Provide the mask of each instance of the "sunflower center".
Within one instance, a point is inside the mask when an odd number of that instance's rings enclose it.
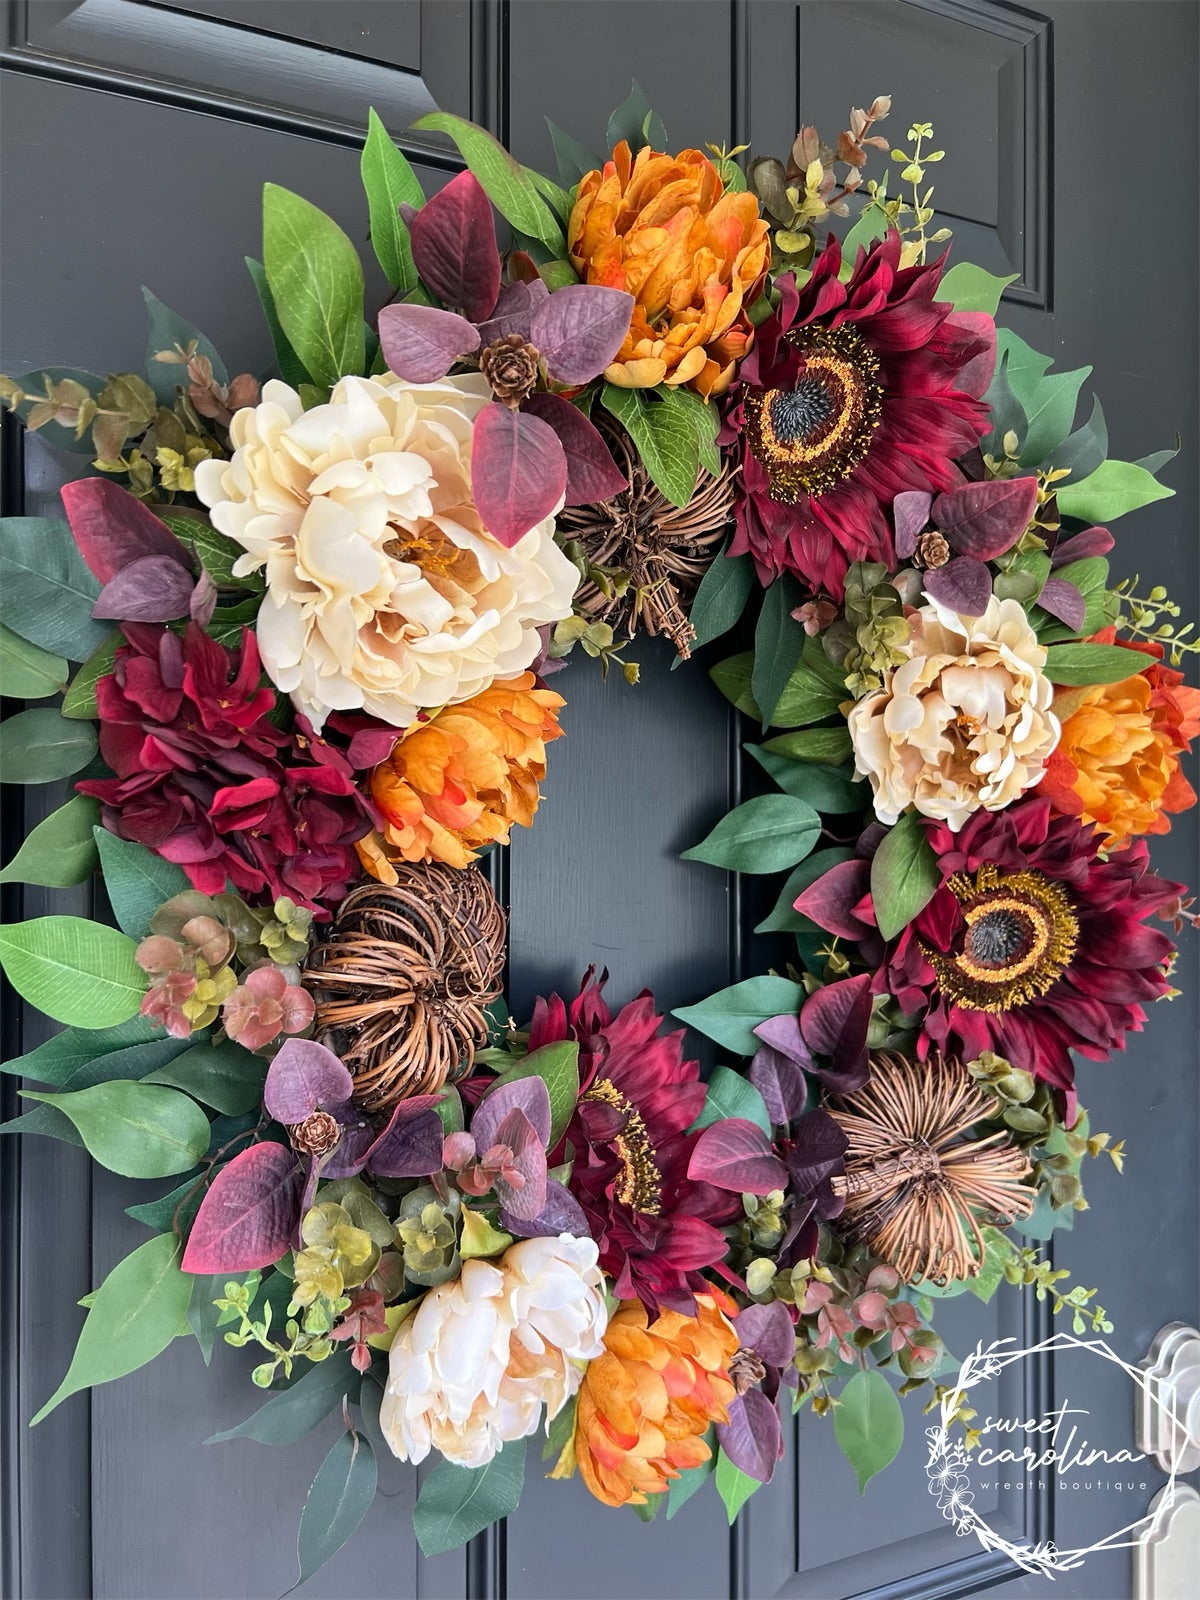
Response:
[[[1080,925],[1063,887],[1030,869],[1006,875],[986,864],[973,876],[960,872],[947,883],[962,908],[964,928],[959,952],[924,951],[936,971],[940,987],[961,1007],[995,1013],[1010,1011],[1046,994],[1064,973],[1074,956]]]
[[[621,1164],[621,1170],[614,1186],[614,1196],[617,1201],[642,1214],[655,1215],[661,1210],[661,1178],[655,1159],[655,1153],[643,1119],[632,1103],[607,1079],[598,1079],[584,1095],[583,1100],[604,1102],[619,1112],[626,1118],[622,1132],[613,1139],[612,1146]]]
[[[790,388],[748,389],[744,403],[747,436],[753,453],[768,472],[771,497],[790,505],[805,495],[818,497],[846,479],[865,458],[880,417],[882,396],[878,359],[852,326],[835,328],[805,328],[786,335],[787,341],[798,353],[798,367]]]

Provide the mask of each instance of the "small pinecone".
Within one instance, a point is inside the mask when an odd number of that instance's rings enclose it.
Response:
[[[497,399],[515,409],[532,391],[537,383],[540,354],[537,348],[523,340],[519,334],[512,333],[483,348],[479,355],[480,371],[489,383]]]
[[[915,552],[915,564],[924,569],[935,569],[946,565],[951,556],[951,548],[943,534],[931,528],[919,536]]]
[[[342,1130],[340,1125],[330,1113],[318,1110],[313,1112],[303,1122],[288,1126],[289,1137],[293,1148],[299,1152],[319,1157],[327,1154],[335,1148],[340,1141]]]

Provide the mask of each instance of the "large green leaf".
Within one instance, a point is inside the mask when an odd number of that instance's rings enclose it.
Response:
[[[811,806],[789,794],[780,793],[756,797],[735,808],[722,818],[702,842],[682,853],[682,859],[700,861],[743,873],[769,873],[785,870],[809,854],[821,832],[820,819]]]
[[[405,296],[417,287],[419,280],[413,259],[408,228],[398,210],[402,202],[419,209],[425,203],[422,188],[406,157],[395,145],[374,109],[368,111],[368,132],[360,163],[361,178],[368,203],[372,246],[381,267],[390,284]]]
[[[564,258],[567,254],[565,237],[556,219],[541,197],[529,174],[490,133],[469,121],[446,112],[431,112],[414,122],[415,129],[442,132],[452,139],[495,207],[514,227],[544,245],[554,258]]]
[[[872,860],[870,879],[871,894],[879,931],[886,940],[894,937],[906,927],[933,896],[941,881],[937,860],[928,841],[921,817],[915,811],[908,811],[885,835]]]
[[[753,1032],[754,1028],[772,1016],[798,1013],[805,994],[802,985],[780,976],[769,974],[744,980],[711,995],[697,1004],[675,1009],[672,1014],[688,1025],[712,1038],[736,1054],[752,1056],[761,1042]]]
[[[137,941],[147,936],[152,915],[167,901],[192,887],[182,868],[164,859],[137,842],[122,840],[101,827],[96,827],[95,838],[107,892],[113,911],[122,930]]]
[[[19,713],[0,724],[0,766],[6,782],[29,784],[50,783],[73,775],[86,767],[98,751],[96,732],[90,724],[65,719],[53,707],[37,707]]]
[[[861,811],[869,802],[870,792],[865,782],[822,764],[796,759],[748,742],[744,748],[785,792],[805,801],[816,810],[828,816]]]
[[[31,1420],[35,1426],[67,1397],[83,1389],[120,1378],[151,1361],[168,1346],[180,1330],[187,1311],[193,1279],[179,1269],[183,1242],[172,1234],[163,1234],[147,1241],[115,1267],[95,1293],[66,1377],[50,1399]]]
[[[372,1447],[365,1434],[343,1432],[335,1442],[318,1471],[307,1496],[300,1523],[297,1548],[299,1570],[298,1583],[303,1583],[346,1543],[362,1522],[375,1498],[377,1483],[377,1467]]]
[[[749,555],[728,556],[727,547],[708,567],[696,592],[688,616],[695,635],[691,648],[696,649],[729,631],[740,618],[755,584],[753,561]]]
[[[693,1126],[697,1130],[727,1118],[740,1118],[750,1121],[769,1134],[771,1130],[770,1117],[761,1093],[742,1073],[720,1064],[714,1070],[708,1082],[705,1103]]]
[[[84,661],[104,642],[112,625],[94,620],[90,614],[102,586],[85,564],[65,521],[47,518],[11,517],[0,519],[0,621],[23,638],[71,661]]]
[[[121,634],[115,629],[79,668],[67,689],[60,711],[64,717],[85,720],[98,719],[97,685],[100,679],[112,673],[117,649],[123,641]]]
[[[1081,386],[1093,369],[1089,366],[1062,373],[1048,373],[1043,377],[1026,405],[1027,430],[1021,448],[1021,463],[1026,466],[1037,466],[1051,458],[1058,446],[1063,445],[1071,430]]]
[[[471,1470],[440,1459],[422,1484],[413,1513],[413,1525],[422,1553],[428,1557],[458,1548],[487,1527],[515,1511],[523,1490],[526,1444],[522,1439],[505,1445],[488,1465]]]
[[[1140,671],[1145,663],[1145,657],[1122,646],[1086,643],[1060,643],[1047,648],[1044,674],[1053,683],[1065,686],[1082,686],[1123,682]]]
[[[247,255],[244,259],[255,288],[272,340],[278,372],[281,380],[296,389],[312,382],[312,378],[291,345],[279,319],[273,296],[262,263]]]
[[[1138,508],[1174,495],[1174,490],[1160,483],[1143,467],[1135,463],[1110,459],[1105,461],[1089,476],[1076,483],[1066,482],[1057,489],[1057,506],[1060,514],[1091,522],[1106,523]]]
[[[270,1445],[293,1445],[330,1413],[340,1408],[343,1397],[356,1401],[362,1379],[351,1366],[349,1356],[343,1351],[338,1351],[302,1373],[290,1387],[272,1396],[247,1419],[234,1427],[211,1436],[206,1442],[213,1443],[243,1438]]]
[[[531,1053],[501,1074],[495,1084],[505,1083],[532,1076],[540,1077],[546,1085],[551,1107],[551,1149],[559,1142],[573,1111],[579,1094],[578,1045],[575,1041],[564,1040],[550,1043]]]
[[[728,658],[714,665],[710,670],[709,676],[724,696],[739,710],[756,720],[760,719],[761,713],[751,691],[751,682],[754,660],[754,651],[748,651]]]
[[[728,1523],[732,1526],[742,1506],[763,1485],[736,1466],[723,1450],[718,1449],[714,1483],[726,1510]]]
[[[269,183],[264,187],[263,262],[277,314],[288,340],[317,386],[332,387],[343,375],[363,373],[366,363],[363,312],[363,277],[361,263],[353,243],[331,218],[296,193]]]
[[[648,472],[658,488],[676,506],[685,507],[694,493],[700,457],[698,436],[691,409],[657,397],[657,392],[625,388],[606,382],[601,392],[601,403],[629,433]]]
[[[751,686],[753,697],[761,709],[763,726],[780,725],[775,710],[794,670],[799,663],[805,638],[804,629],[792,614],[802,599],[798,583],[787,574],[771,584],[764,596],[755,631],[754,658]]]
[[[1004,289],[1015,281],[1018,274],[997,276],[972,263],[963,261],[956,264],[942,277],[938,286],[937,298],[941,301],[949,301],[959,312],[985,312],[994,318]]]
[[[706,1436],[710,1452],[708,1459],[697,1467],[683,1469],[671,1482],[668,1490],[666,1517],[668,1521],[701,1489],[714,1472],[717,1459],[717,1449],[712,1428]]]
[[[52,887],[66,887],[84,883],[91,875],[98,859],[93,833],[99,813],[99,803],[89,796],[76,795],[35,827],[22,844],[15,857],[0,872],[0,883],[19,882]]]
[[[149,289],[143,286],[142,291],[149,321],[146,356],[146,377],[160,404],[169,408],[175,404],[177,386],[187,384],[186,368],[182,363],[164,362],[154,359],[161,352],[173,351],[177,346],[185,352],[194,341],[197,354],[207,357],[212,364],[214,378],[220,385],[228,382],[227,370],[212,342],[184,319],[164,305]]]
[[[56,1107],[72,1121],[93,1158],[110,1170],[129,1177],[159,1178],[191,1170],[205,1153],[209,1143],[209,1121],[202,1109],[188,1095],[164,1086],[119,1080],[69,1092],[24,1091],[24,1096]]]
[[[40,699],[64,691],[69,673],[66,659],[31,643],[0,623],[0,694],[16,699]]]
[[[0,962],[17,992],[32,1005],[55,1020],[80,1027],[107,1028],[124,1021],[137,1012],[149,981],[134,960],[135,942],[123,933],[76,917],[50,916],[0,927]]]
[[[844,726],[825,728],[808,728],[775,736],[763,742],[762,748],[767,752],[781,754],[793,760],[838,765],[848,762],[853,753],[853,746],[848,729]]]
[[[72,1081],[73,1074],[102,1057],[153,1041],[161,1041],[161,1030],[148,1019],[135,1015],[130,1020],[109,1028],[67,1028],[23,1056],[0,1061],[0,1071],[61,1087],[83,1086]],[[142,1074],[160,1063],[149,1063],[141,1069]]]
[[[165,1065],[146,1075],[142,1082],[162,1084],[182,1090],[201,1102],[226,1115],[241,1115],[261,1102],[268,1062],[228,1039],[219,1043],[204,1042],[194,1045]]]
[[[884,1375],[875,1367],[854,1373],[841,1392],[838,1405],[834,1408],[834,1429],[837,1442],[856,1473],[860,1494],[864,1492],[869,1480],[891,1463],[901,1448],[904,1429],[902,1408],[895,1391]]]
[[[141,1040],[115,1049],[107,1041],[125,1035],[132,1037],[133,1025],[145,1020],[137,1017],[119,1028],[96,1031],[69,1029],[27,1057],[6,1065],[4,1070],[25,1070],[25,1074],[64,1092],[81,1090],[114,1080],[136,1080],[161,1067],[188,1048],[187,1042],[166,1036]],[[51,1137],[83,1148],[84,1142],[72,1120],[54,1105],[42,1103],[1,1125],[0,1131]],[[62,1053],[51,1058],[45,1053],[61,1041],[67,1041]],[[169,1215],[156,1232],[170,1227]]]

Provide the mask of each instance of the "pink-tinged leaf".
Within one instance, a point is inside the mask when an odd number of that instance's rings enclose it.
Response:
[[[286,1041],[273,1059],[267,1073],[264,1091],[264,1104],[269,1115],[284,1125],[298,1124],[318,1109],[329,1109],[350,1100],[353,1089],[353,1077],[335,1053],[313,1040],[293,1038]]]
[[[733,1192],[763,1195],[786,1186],[788,1170],[773,1150],[770,1139],[756,1124],[742,1118],[728,1118],[713,1124],[701,1132],[689,1158],[688,1177],[697,1182],[705,1182]]]
[[[148,555],[136,559],[104,585],[92,609],[93,618],[134,622],[163,623],[189,616],[195,582],[188,568],[168,555]]]
[[[1106,555],[1113,549],[1115,541],[1110,532],[1103,527],[1093,526],[1069,537],[1056,545],[1051,555],[1051,565],[1055,568],[1083,558]]]
[[[1076,585],[1067,580],[1051,578],[1045,582],[1036,602],[1044,610],[1057,618],[1076,633],[1082,631],[1086,618],[1087,606],[1083,595]]]
[[[865,1071],[867,1059],[867,1034],[872,1012],[871,973],[865,973],[827,984],[807,998],[801,1012],[801,1025],[805,1040],[814,1054],[831,1059],[835,1073],[857,1077]],[[840,1084],[841,1091],[846,1092],[846,1085]]]
[[[856,859],[835,865],[805,889],[794,903],[794,909],[814,922],[823,929],[840,937],[859,939],[870,931],[870,924],[864,922],[855,911],[869,891],[870,879],[870,861]]]
[[[810,1055],[800,1032],[798,1015],[789,1012],[768,1018],[751,1031],[768,1045],[802,1066],[810,1065]]]
[[[992,596],[992,577],[990,569],[985,563],[970,556],[956,556],[940,568],[927,571],[924,576],[924,591],[933,599],[955,611],[967,616],[980,616],[985,611]]]
[[[626,291],[578,283],[553,292],[535,313],[531,326],[531,340],[540,353],[550,376],[558,383],[571,386],[589,382],[613,362],[628,332],[635,301]]]
[[[782,1125],[801,1115],[806,1104],[808,1088],[804,1073],[797,1061],[768,1044],[763,1044],[754,1054],[747,1075],[749,1080],[762,1096],[773,1125]]]
[[[436,1110],[429,1108],[427,1101],[434,1097],[417,1097],[426,1104],[414,1111],[405,1109],[413,1102],[401,1102],[384,1131],[366,1153],[363,1163],[364,1168],[377,1176],[393,1178],[425,1177],[441,1170],[444,1136],[443,1124]]]
[[[722,1451],[738,1469],[761,1484],[768,1483],[778,1462],[784,1454],[783,1435],[777,1405],[759,1389],[755,1388],[733,1399],[728,1406],[728,1423],[717,1423],[716,1434]]]
[[[217,1174],[201,1204],[192,1227],[182,1261],[183,1271],[204,1275],[253,1270],[273,1264],[287,1252],[300,1218],[305,1171],[293,1150],[282,1145],[263,1142],[239,1153]]]
[[[553,1179],[548,1179],[544,1206],[537,1216],[527,1220],[517,1217],[502,1205],[499,1214],[500,1225],[511,1234],[526,1237],[555,1236],[565,1233],[582,1239],[590,1236],[586,1217],[579,1203],[565,1186]]]
[[[552,1111],[546,1082],[539,1076],[532,1076],[499,1083],[485,1094],[471,1120],[471,1130],[477,1149],[486,1150],[490,1145],[504,1141],[498,1131],[505,1118],[516,1108],[523,1112],[537,1132],[544,1148],[549,1142],[552,1124]]]
[[[972,556],[981,561],[991,560],[1013,547],[1027,528],[1037,507],[1037,479],[1031,476],[969,483],[939,496],[932,507],[932,520],[958,555]]]
[[[492,315],[478,327],[482,345],[491,344],[514,333],[526,341],[530,341],[532,320],[536,311],[548,297],[549,291],[539,276],[535,275],[532,280],[518,280],[504,287],[501,291]]]
[[[423,282],[447,307],[461,311],[474,324],[490,316],[500,291],[501,270],[491,206],[480,183],[470,171],[463,170],[412,216],[409,226],[414,263]]]
[[[502,544],[511,549],[532,528],[554,514],[563,502],[567,470],[563,448],[555,432],[541,419],[524,411],[514,411],[499,403],[487,404],[476,417],[472,438],[471,472],[475,504],[488,530]]]
[[[958,390],[977,399],[983,398],[993,379],[996,362],[996,327],[994,319],[985,312],[963,312],[954,312],[947,320],[947,326],[957,329],[964,337],[963,342],[974,351],[957,373],[953,383]]]
[[[376,1139],[376,1130],[359,1107],[352,1102],[347,1102],[343,1105],[331,1107],[331,1112],[342,1127],[342,1137],[335,1149],[321,1162],[320,1173],[321,1178],[331,1179],[354,1176],[363,1171],[369,1151]]]
[[[385,307],[379,312],[378,327],[381,349],[389,370],[409,382],[418,383],[433,382],[445,376],[455,361],[479,348],[480,334],[473,324],[455,313],[430,306],[398,304]]]
[[[905,560],[915,552],[918,537],[928,524],[932,503],[932,495],[923,491],[903,491],[893,500],[893,511],[895,527],[895,547],[897,555]]]
[[[373,768],[388,759],[400,735],[399,730],[392,728],[367,728],[358,730],[352,735],[346,754],[350,765],[357,771]]]
[[[522,409],[537,416],[554,430],[562,446],[567,466],[565,501],[567,505],[594,504],[611,498],[629,487],[629,481],[624,471],[617,466],[602,435],[580,409],[560,396],[547,393],[534,393],[527,398]]]
[[[202,568],[189,600],[189,618],[205,628],[211,620],[218,596],[217,586],[206,569]]]
[[[795,1328],[787,1307],[783,1302],[777,1300],[764,1305],[752,1304],[740,1311],[735,1322],[740,1346],[755,1352],[768,1367],[784,1368],[790,1364],[795,1354],[796,1337]]]
[[[544,1142],[524,1112],[517,1107],[505,1116],[497,1129],[495,1143],[511,1150],[511,1160],[505,1172],[495,1178],[493,1186],[497,1199],[507,1214],[519,1220],[531,1221],[542,1212],[546,1204],[548,1175]],[[518,1174],[521,1181],[515,1184],[509,1178],[510,1171]]]
[[[142,502],[108,477],[85,478],[62,486],[61,494],[70,527],[83,559],[95,576],[105,584],[140,558],[150,556],[167,557],[190,572],[194,570],[192,557],[168,527]]]

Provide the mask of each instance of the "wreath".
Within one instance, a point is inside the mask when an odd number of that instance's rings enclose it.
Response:
[[[1200,726],[1200,698],[1176,669],[1191,640],[1165,590],[1110,580],[1108,521],[1171,493],[1155,477],[1173,451],[1135,464],[1110,457],[1100,405],[1074,426],[1082,382],[993,321],[1007,279],[946,257],[933,217],[929,124],[889,152],[880,97],[829,146],[806,126],[785,161],[711,147],[676,154],[638,88],[610,121],[603,161],[554,128],[559,182],[519,164],[483,129],[440,112],[417,124],[454,141],[466,166],[429,200],[373,112],[361,161],[373,250],[395,293],[367,323],[359,252],[334,222],[295,193],[266,186],[262,262],[248,264],[275,347],[276,376],[230,375],[210,342],[150,294],[146,375],[54,369],[0,382],[25,427],[89,463],[61,492],[65,518],[8,518],[1,533],[4,694],[42,701],[0,727],[6,778],[33,785],[73,779],[74,795],[29,834],[2,879],[59,888],[97,880],[111,917],[41,916],[0,931],[0,959],[15,990],[64,1029],[5,1069],[41,1085],[8,1129],[79,1141],[112,1172],[171,1185],[128,1209],[152,1234],[93,1291],[71,1368],[34,1423],[72,1394],[148,1363],[187,1327],[208,1361],[216,1341],[253,1350],[265,1402],[233,1435],[289,1441],[331,1414],[344,1424],[314,1481],[299,1530],[301,1579],[351,1535],[375,1495],[377,1453],[439,1461],[423,1480],[414,1525],[427,1555],[457,1546],[517,1505],[531,1435],[555,1479],[576,1474],[603,1504],[670,1516],[711,1477],[731,1519],[783,1456],[785,1412],[826,1413],[863,1486],[897,1454],[911,1390],[972,1436],[939,1376],[956,1369],[932,1325],[939,1297],[1026,1284],[1082,1329],[1111,1327],[1092,1290],[1067,1286],[1037,1248],[1083,1207],[1083,1160],[1122,1154],[1075,1101],[1074,1061],[1106,1059],[1170,989],[1171,925],[1193,919],[1182,889],[1150,871],[1145,840],[1196,799],[1179,766]],[[479,860],[534,819],[565,701],[549,680],[576,650],[635,684],[638,633],[667,635],[682,659],[730,633],[744,646],[709,668],[745,721],[762,782],[684,856],[730,873],[787,876],[757,931],[775,936],[776,965],[674,1013],[724,1053],[707,1080],[648,992],[611,1006],[595,969],[519,1026],[504,1004],[505,914]],[[900,166],[898,193],[864,172],[883,153]]]

